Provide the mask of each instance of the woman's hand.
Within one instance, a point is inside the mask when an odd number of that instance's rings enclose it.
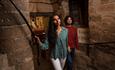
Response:
[[[41,39],[39,37],[35,35],[35,37],[38,41],[39,40]]]
[[[40,45],[41,44],[43,43],[41,42],[39,37],[35,35],[35,37]]]

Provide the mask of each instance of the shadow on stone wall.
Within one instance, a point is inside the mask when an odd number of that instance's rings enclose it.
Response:
[[[92,66],[94,70],[115,70],[115,58],[114,60],[115,56],[115,51],[114,53],[115,49],[115,44],[113,43],[103,43],[105,44],[100,44],[90,45],[90,50],[89,57],[91,58],[92,62],[91,61],[92,65]]]

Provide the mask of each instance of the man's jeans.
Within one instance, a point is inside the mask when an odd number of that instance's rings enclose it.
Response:
[[[75,48],[72,48],[70,54],[68,51],[67,60],[67,70],[72,70],[73,68],[73,63],[75,51]]]

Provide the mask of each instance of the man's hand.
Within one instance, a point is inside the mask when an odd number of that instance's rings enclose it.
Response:
[[[68,46],[68,51],[70,54],[71,51],[70,46]]]

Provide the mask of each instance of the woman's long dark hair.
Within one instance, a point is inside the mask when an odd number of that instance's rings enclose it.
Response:
[[[50,19],[49,19],[49,24],[48,24],[48,42],[49,42],[49,46],[52,47],[52,48],[55,47],[56,41],[57,39],[56,27],[53,21],[55,20],[52,18],[57,15],[53,15],[52,17],[50,17]],[[57,16],[58,16],[58,15]]]

